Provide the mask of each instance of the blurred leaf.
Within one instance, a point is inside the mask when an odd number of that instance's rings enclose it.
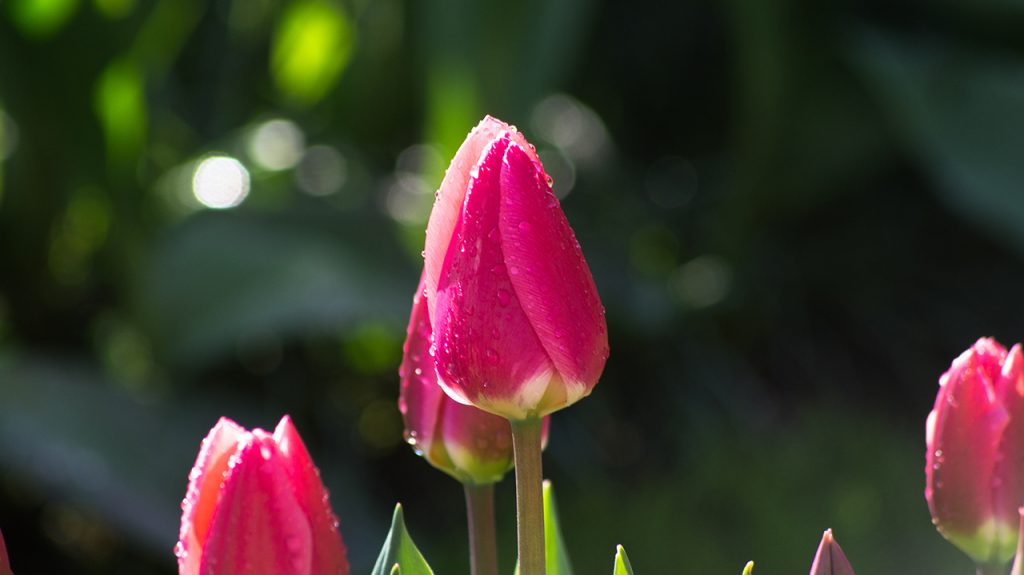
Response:
[[[613,575],[633,575],[633,571],[627,555],[622,545],[618,545],[614,562],[614,568]]]
[[[560,527],[552,485],[549,480],[545,480],[543,484],[544,516],[546,575],[572,575],[573,572]],[[515,575],[519,575],[520,572],[518,562],[515,569]]]
[[[364,217],[358,220],[327,211],[315,214],[280,214],[261,216],[249,213],[200,213],[172,232],[150,258],[138,299],[155,340],[157,354],[177,364],[193,367],[236,351],[240,339],[253,333],[303,334],[315,331],[341,335],[365,320],[394,323],[400,329],[415,282],[399,247],[380,232],[380,223]],[[367,245],[367,237],[374,237],[373,245]]]
[[[126,17],[131,13],[135,6],[135,0],[94,0],[95,6],[98,11],[106,17],[112,19],[118,19]]]
[[[311,104],[321,99],[334,84],[348,63],[354,46],[354,31],[348,18],[339,5],[325,0],[298,0],[288,5],[277,27],[271,62],[271,71],[279,90],[291,99],[302,104]]]
[[[433,572],[416,546],[409,535],[404,522],[403,511],[400,504],[395,507],[392,525],[373,569],[370,575],[394,575],[398,574],[411,575],[433,575]]]
[[[742,575],[752,575],[753,570],[754,566],[754,562],[753,561],[749,561],[744,568],[742,572]]]
[[[53,35],[63,27],[73,14],[78,4],[78,0],[12,0],[9,5],[9,10],[13,21],[22,31],[28,35],[41,38]]]
[[[121,59],[111,63],[100,76],[95,89],[95,107],[107,141],[108,159],[115,164],[122,165],[130,164],[141,148],[145,139],[147,115],[144,93],[144,84],[141,70],[131,60]]]
[[[905,42],[880,33],[864,33],[857,47],[857,60],[867,74],[880,102],[905,143],[930,171],[945,199],[955,213],[962,215],[996,236],[1024,251],[1024,195],[1021,191],[1024,169],[1021,153],[1024,148],[1024,60],[941,42]]]

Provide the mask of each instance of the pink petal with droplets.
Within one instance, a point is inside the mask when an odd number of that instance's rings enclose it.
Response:
[[[179,572],[183,575],[194,575],[198,573],[199,563],[207,533],[221,493],[221,486],[228,469],[229,460],[249,434],[247,431],[227,418],[221,418],[203,441],[195,464],[189,475],[189,485],[182,506],[183,511],[179,536]]]
[[[510,134],[511,139],[520,143],[535,158],[536,154],[528,145],[524,137],[507,124],[490,116],[486,116],[469,134],[454,157],[439,188],[427,226],[424,256],[424,271],[426,278],[426,292],[432,319],[434,315],[437,287],[441,280],[444,260],[455,233],[456,223],[461,216],[473,169],[481,162],[485,151],[490,144],[504,134]]]
[[[311,574],[349,575],[349,568],[345,548],[338,530],[338,521],[330,506],[327,491],[321,480],[319,471],[315,466],[301,438],[288,416],[284,416],[276,428],[273,436],[284,459],[284,467],[291,481],[292,488],[312,530],[312,553]]]
[[[1013,526],[1019,524],[1019,509],[1024,503],[1024,358],[1020,344],[1013,346],[1003,362],[996,387],[997,396],[1003,408],[1009,416],[1009,421],[1001,436],[995,468],[993,485],[995,510],[1004,525]]]
[[[941,532],[959,545],[974,546],[974,537],[985,522],[993,517],[993,475],[998,444],[1010,418],[996,397],[995,385],[1000,377],[1001,365],[1006,353],[1004,349],[990,340],[980,340],[973,347],[957,358],[940,381],[941,386],[934,409],[928,418],[926,466],[926,495],[933,518]],[[979,551],[964,549],[973,555]]]
[[[403,347],[403,360],[399,369],[400,383],[399,408],[404,418],[406,439],[419,450],[429,454],[436,431],[441,402],[444,394],[438,386],[433,357],[430,352],[432,332],[424,294],[425,284],[425,271],[413,299],[413,305],[407,332],[407,337]]]
[[[547,181],[547,177],[540,164],[513,142],[507,149],[501,171],[501,206],[499,223],[505,260],[515,292],[540,341],[568,389],[568,404],[588,394],[599,379],[608,355],[608,341],[603,307],[589,269],[573,231]],[[564,406],[556,404],[550,411]]]
[[[199,575],[311,575],[313,539],[310,523],[293,489],[292,482],[287,472],[288,464],[273,437],[261,430],[255,430],[232,461],[203,551]]]
[[[499,216],[501,200],[501,175],[504,154],[511,138],[506,134],[491,144],[470,183],[469,191],[445,258],[434,310],[435,363],[440,382],[453,398],[499,415],[517,419],[542,415],[536,412],[555,374],[553,365],[522,308],[510,278],[503,251],[509,242],[500,235]]]

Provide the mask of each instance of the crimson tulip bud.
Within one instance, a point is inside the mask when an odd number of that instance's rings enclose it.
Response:
[[[2,532],[0,532],[0,575],[13,575],[9,562],[8,555]]]
[[[189,481],[188,491],[182,505],[183,511],[179,541],[175,548],[181,575],[211,575],[219,573],[243,575],[348,575],[349,568],[344,547],[319,474],[290,419],[285,415],[272,434],[260,429],[248,431],[226,418],[221,418],[203,442]]]
[[[517,129],[488,116],[469,135],[453,159],[438,192],[427,228],[424,256],[426,294],[435,343],[435,364],[441,385],[456,400],[514,420],[537,418],[567,406],[589,394],[598,381],[608,355],[607,333],[603,309],[588,266],[535,151]]]
[[[926,427],[926,497],[934,523],[943,535],[980,564],[1004,564],[1011,558],[1016,548],[1019,518],[1018,509],[1024,502],[1024,377],[1020,344],[1008,351],[993,339],[983,338],[957,358],[939,381],[940,386],[933,411],[928,416]]]
[[[405,345],[403,361],[399,371],[401,382],[399,405],[405,424],[405,438],[429,463],[463,483],[476,485],[498,482],[513,466],[512,438],[510,424],[507,419],[483,411],[475,407],[458,403],[447,396],[438,383],[433,358],[430,352],[432,331],[424,295],[424,281],[422,277],[413,304]],[[545,418],[542,441],[546,442],[548,422]]]
[[[835,540],[830,529],[827,529],[824,533],[815,556],[809,575],[855,575],[853,569],[839,545]]]

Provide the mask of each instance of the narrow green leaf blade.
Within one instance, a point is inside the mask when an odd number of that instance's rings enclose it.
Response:
[[[746,565],[742,573],[742,575],[752,575],[753,570],[754,566],[754,562],[753,561],[749,561]]]
[[[618,545],[614,562],[614,568],[613,575],[633,575],[633,571],[627,555],[622,545]]]
[[[400,504],[396,506],[391,527],[371,574],[372,575],[433,575],[433,572],[416,546],[409,535],[405,525],[402,508]]]

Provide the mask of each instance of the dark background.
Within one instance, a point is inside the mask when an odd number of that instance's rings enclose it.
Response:
[[[638,573],[738,573],[749,558],[763,575],[805,572],[823,528],[831,527],[860,573],[970,573],[971,563],[933,531],[923,496],[923,427],[942,371],[979,336],[993,335],[1010,345],[1024,333],[1024,2],[743,0],[656,2],[393,0],[6,0],[0,6],[0,520],[18,574],[169,574],[188,471],[203,436],[221,414],[250,427],[272,428],[282,413],[291,414],[324,473],[356,573],[367,573],[382,543],[394,502],[403,501],[411,533],[438,573],[466,573],[462,490],[402,443],[396,373],[428,209],[446,163],[469,129],[487,112],[517,125],[539,149],[588,258],[608,312],[612,356],[594,395],[555,416],[544,471],[555,482],[567,544],[579,575],[610,572],[615,543],[624,544]],[[207,209],[193,194],[193,172],[211,154],[235,157],[250,173],[250,194],[234,209]],[[505,572],[513,559],[513,492],[506,480],[498,500]]]

